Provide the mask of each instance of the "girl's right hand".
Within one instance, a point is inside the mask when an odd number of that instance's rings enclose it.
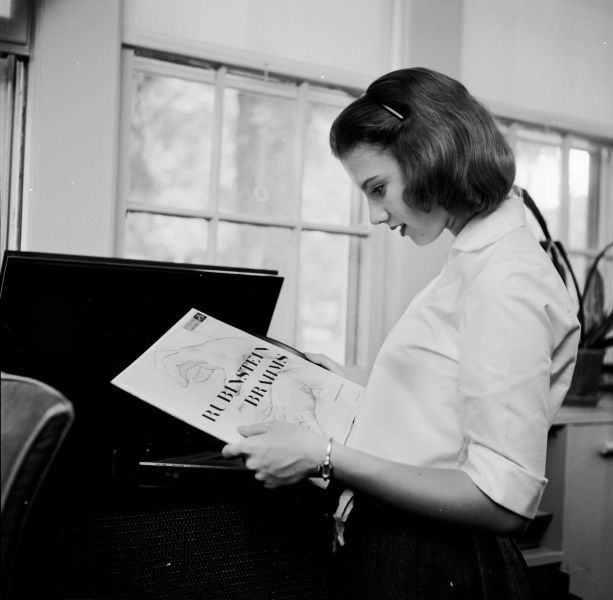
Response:
[[[339,376],[347,378],[347,375],[343,366],[333,360],[324,354],[316,353],[310,353],[306,352],[304,353],[308,360],[323,367]]]

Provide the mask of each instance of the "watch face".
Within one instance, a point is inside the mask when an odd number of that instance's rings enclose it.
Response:
[[[324,461],[319,467],[319,472],[321,477],[325,480],[330,479],[332,472],[332,465],[328,456]]]
[[[318,466],[318,474],[324,481],[328,481],[331,477],[333,469],[333,466],[331,462],[331,456],[332,444],[333,440],[330,437],[326,451],[326,455],[323,462]]]

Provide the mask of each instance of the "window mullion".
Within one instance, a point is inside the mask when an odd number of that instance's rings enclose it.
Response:
[[[121,54],[122,70],[121,102],[119,136],[119,146],[120,166],[118,176],[118,204],[117,208],[114,247],[116,256],[124,256],[125,242],[125,225],[129,208],[130,182],[131,175],[130,144],[135,63],[134,51],[130,49],[124,49]]]
[[[223,104],[225,84],[226,68],[222,66],[217,70],[215,84],[215,95],[213,116],[212,139],[211,166],[211,176],[209,184],[209,198],[210,208],[213,216],[209,221],[208,230],[207,263],[216,264],[217,256],[217,245],[219,221],[219,216],[218,212],[220,188],[223,114]]]
[[[302,223],[301,219],[302,209],[302,183],[307,111],[307,98],[309,86],[305,81],[298,88],[298,95],[296,109],[296,128],[294,133],[293,190],[292,198],[293,204],[292,217],[295,224],[292,234],[293,267],[290,273],[286,274],[288,280],[288,314],[292,316],[287,324],[288,337],[291,341],[292,345],[296,344],[298,313],[298,296],[300,276],[300,246],[302,234]]]
[[[305,142],[307,111],[308,109],[307,102],[309,83],[302,83],[298,89],[298,96],[296,112],[296,129],[294,139],[294,192],[293,197],[294,201],[293,212],[293,217],[296,223],[301,223],[302,193],[303,166]]]
[[[8,176],[3,185],[8,210],[2,214],[8,217],[7,223],[2,225],[6,227],[4,240],[8,249],[21,249],[22,243],[23,180],[22,175],[24,158],[23,153],[24,111],[26,100],[26,70],[25,63],[13,57],[8,60],[13,64],[11,76],[12,81],[7,92],[10,96],[9,105],[12,114],[2,115],[10,124],[9,138],[5,140],[9,148],[8,171],[4,177]],[[8,165],[6,159],[2,165]],[[5,247],[1,247],[4,252]]]
[[[562,140],[561,173],[560,200],[560,212],[559,217],[560,233],[559,238],[561,242],[565,247],[569,247],[569,241],[570,237],[569,232],[570,190],[569,161],[571,145],[569,136],[565,135]]]
[[[372,231],[364,227],[364,213],[361,208],[363,206],[362,195],[353,185],[350,192],[351,212],[351,223],[358,223],[357,229],[364,231],[363,237],[358,230],[351,233],[349,268],[347,283],[347,292],[346,305],[347,309],[345,343],[345,365],[355,368],[365,367],[368,361],[364,353],[369,336],[364,326],[365,319],[359,317],[369,314],[373,319],[373,314],[369,295],[370,285],[368,281],[370,278],[372,265],[370,259],[373,253],[372,244]]]
[[[370,321],[360,319],[358,323],[358,342],[356,358],[356,366],[365,370],[371,365],[380,346],[383,341],[384,329],[384,322],[383,295],[380,291],[385,288],[385,269],[377,268],[377,256],[380,260],[385,253],[385,236],[383,230],[375,230],[367,239],[363,260],[359,294],[360,304],[359,315],[370,314]]]
[[[598,247],[602,247],[609,241],[613,241],[613,154],[606,148],[601,148],[597,155],[599,162],[599,184],[598,188],[599,216],[599,229],[597,233]]]
[[[361,306],[360,299],[360,289],[362,281],[361,276],[363,272],[362,265],[364,259],[363,252],[365,245],[360,237],[353,236],[349,236],[349,265],[346,284],[347,284],[345,301],[347,310],[346,312],[345,333],[345,365],[354,366],[358,364],[359,326],[360,321],[359,314]]]

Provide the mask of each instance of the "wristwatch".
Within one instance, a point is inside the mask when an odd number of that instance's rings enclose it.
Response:
[[[317,471],[319,477],[321,477],[324,481],[328,481],[331,479],[333,471],[333,465],[331,461],[331,453],[333,440],[331,437],[328,442],[326,451],[326,455],[322,463],[318,466]]]

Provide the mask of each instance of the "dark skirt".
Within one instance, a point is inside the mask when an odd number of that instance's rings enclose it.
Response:
[[[335,570],[340,596],[348,599],[415,600],[526,600],[532,598],[526,564],[515,541],[509,538],[416,517],[402,511],[358,497],[345,527],[345,545],[335,555]]]

